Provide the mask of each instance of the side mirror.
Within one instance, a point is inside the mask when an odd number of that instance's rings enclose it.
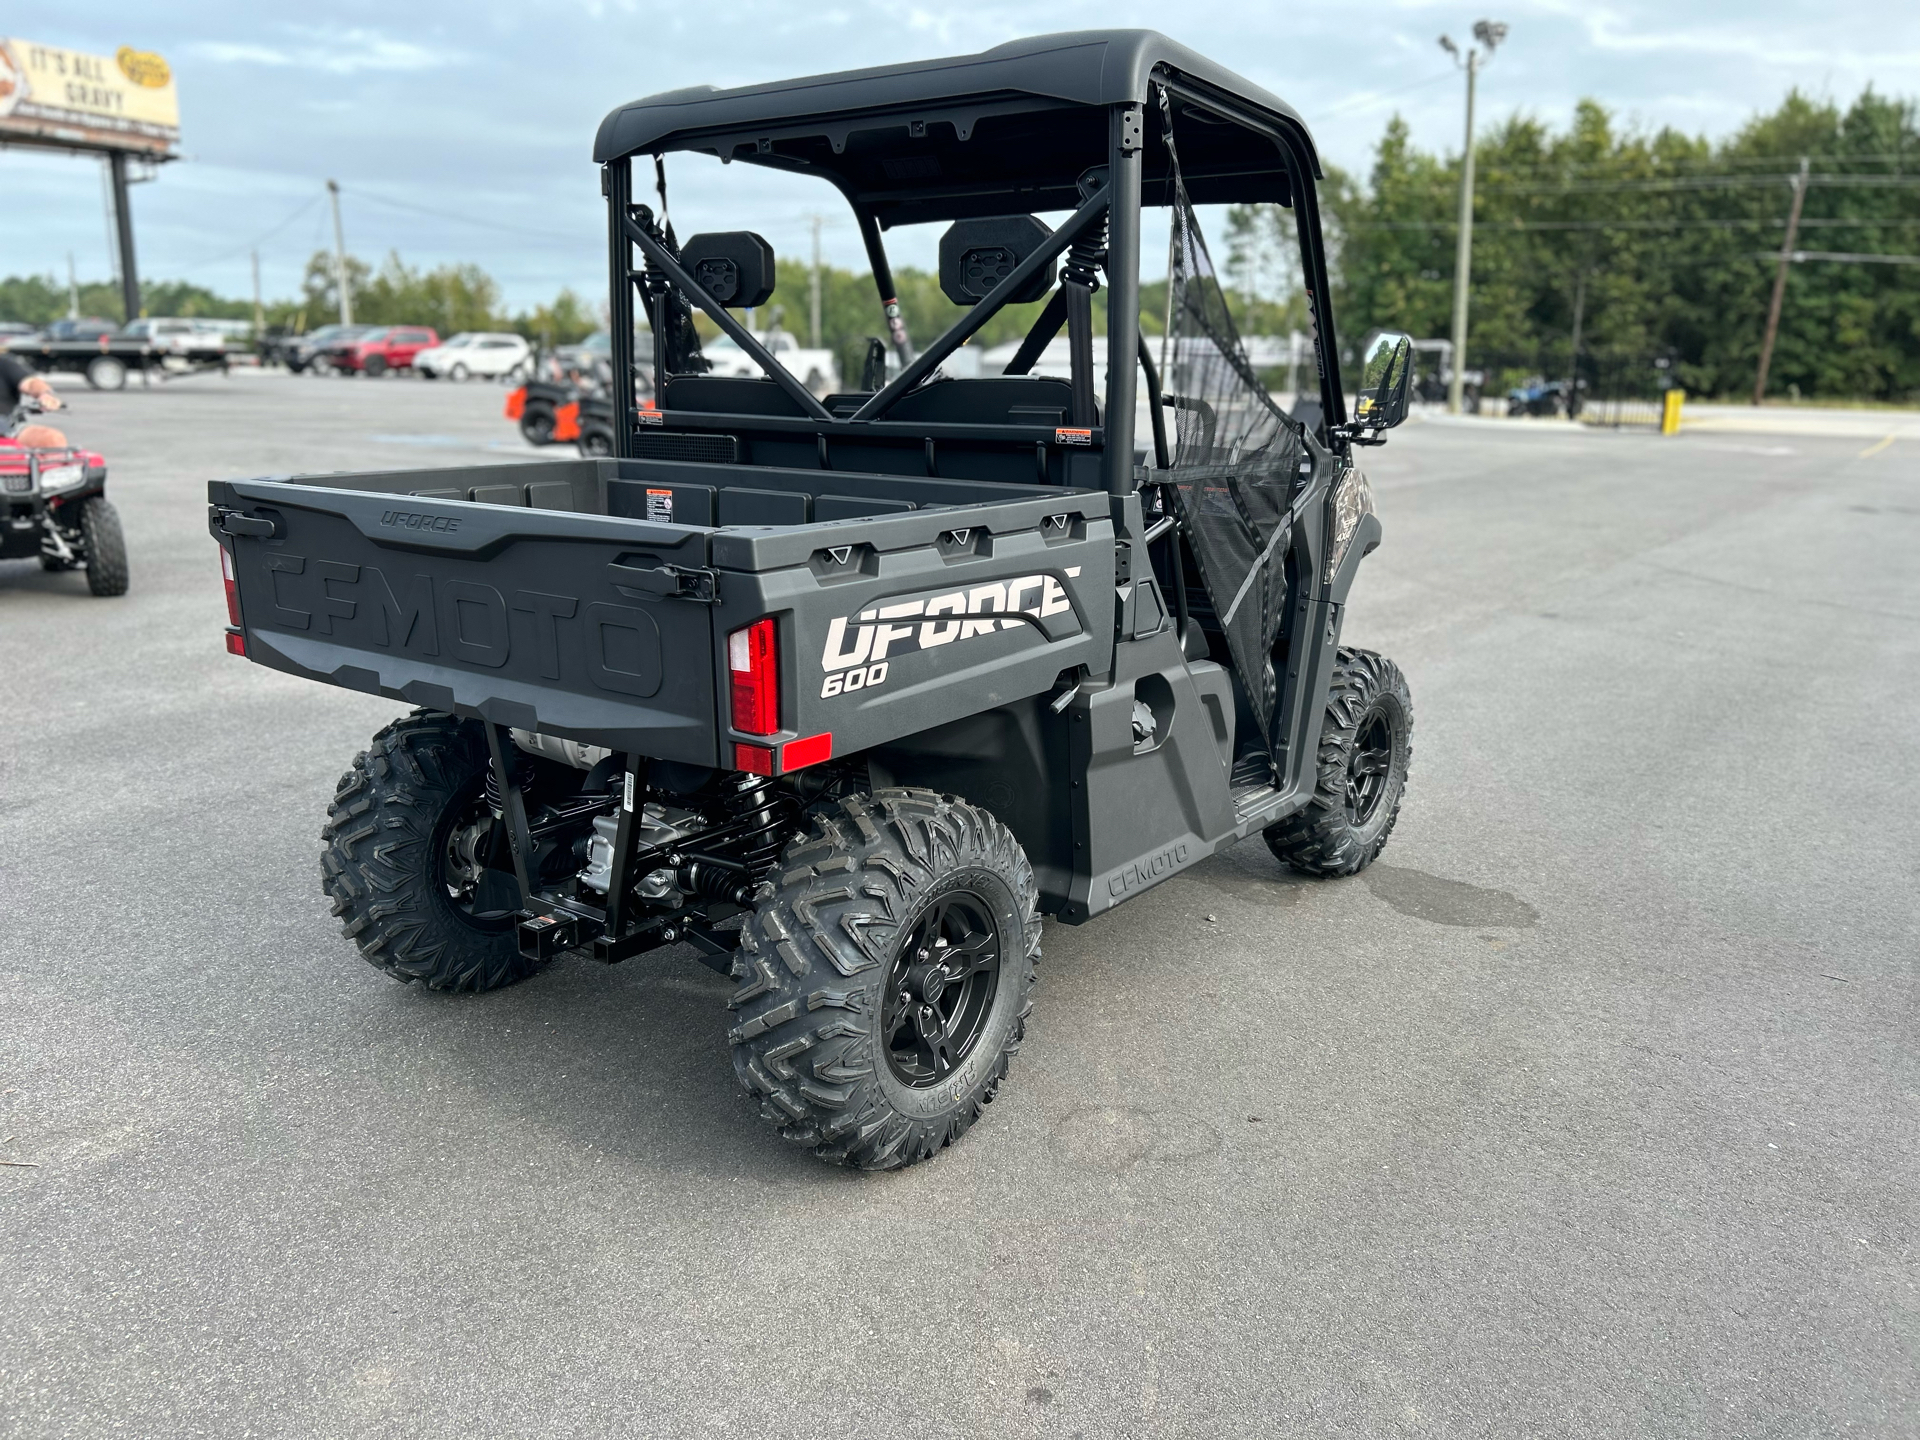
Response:
[[[1407,416],[1411,392],[1413,345],[1407,334],[1382,331],[1371,337],[1365,348],[1360,381],[1354,404],[1354,426],[1379,432],[1400,425]]]

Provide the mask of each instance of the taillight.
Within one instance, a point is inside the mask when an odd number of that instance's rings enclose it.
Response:
[[[728,638],[728,651],[731,680],[731,712],[733,728],[746,734],[769,735],[779,728],[778,688],[774,622],[771,618],[764,618],[731,633]]]
[[[224,542],[220,547],[223,583],[229,623],[226,635],[226,647],[229,653],[244,657],[246,653],[237,594],[237,583],[232,551]]]
[[[231,550],[223,544],[220,548],[225,598],[230,624],[237,627],[241,624],[237,595],[236,577]]]

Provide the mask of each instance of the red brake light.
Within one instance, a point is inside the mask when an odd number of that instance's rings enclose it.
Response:
[[[769,735],[779,728],[778,688],[774,622],[771,618],[764,618],[731,633],[728,638],[728,653],[731,678],[731,716],[734,729],[748,734]]]

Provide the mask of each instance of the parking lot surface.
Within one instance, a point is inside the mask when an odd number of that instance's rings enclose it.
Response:
[[[80,577],[0,563],[0,1157],[0,1243],[0,1434],[12,1436],[1216,1436],[1875,1436],[1920,1434],[1920,1085],[1914,980],[1920,945],[1920,440],[1603,433],[1415,422],[1367,457],[1386,541],[1362,569],[1345,636],[1401,663],[1417,703],[1411,789],[1383,861],[1347,882],[1293,878],[1252,840],[1083,928],[1049,924],[1031,1031],[1002,1095],[957,1148],[899,1175],[829,1170],[765,1129],[731,1074],[724,981],[676,949],[608,968],[569,958],[515,989],[462,999],[395,985],[342,940],[320,891],[317,834],[339,773],[398,705],[291,679],[229,657],[204,481],[281,472],[474,462],[522,453],[494,387],[260,375],[77,396],[69,432],[106,453],[132,556],[132,593],[94,600]]]

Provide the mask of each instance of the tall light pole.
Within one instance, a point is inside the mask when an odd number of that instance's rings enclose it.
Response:
[[[1465,129],[1459,209],[1452,333],[1452,368],[1448,391],[1449,412],[1459,414],[1462,409],[1468,322],[1475,166],[1474,141],[1475,82],[1479,66],[1489,59],[1508,32],[1505,23],[1482,20],[1475,22],[1472,33],[1475,41],[1462,51],[1448,35],[1440,36],[1438,43],[1466,73]]]
[[[330,196],[335,237],[335,260],[339,323],[345,325],[353,324],[351,286],[344,243],[339,203],[339,186],[335,180],[329,179],[327,185]]]

